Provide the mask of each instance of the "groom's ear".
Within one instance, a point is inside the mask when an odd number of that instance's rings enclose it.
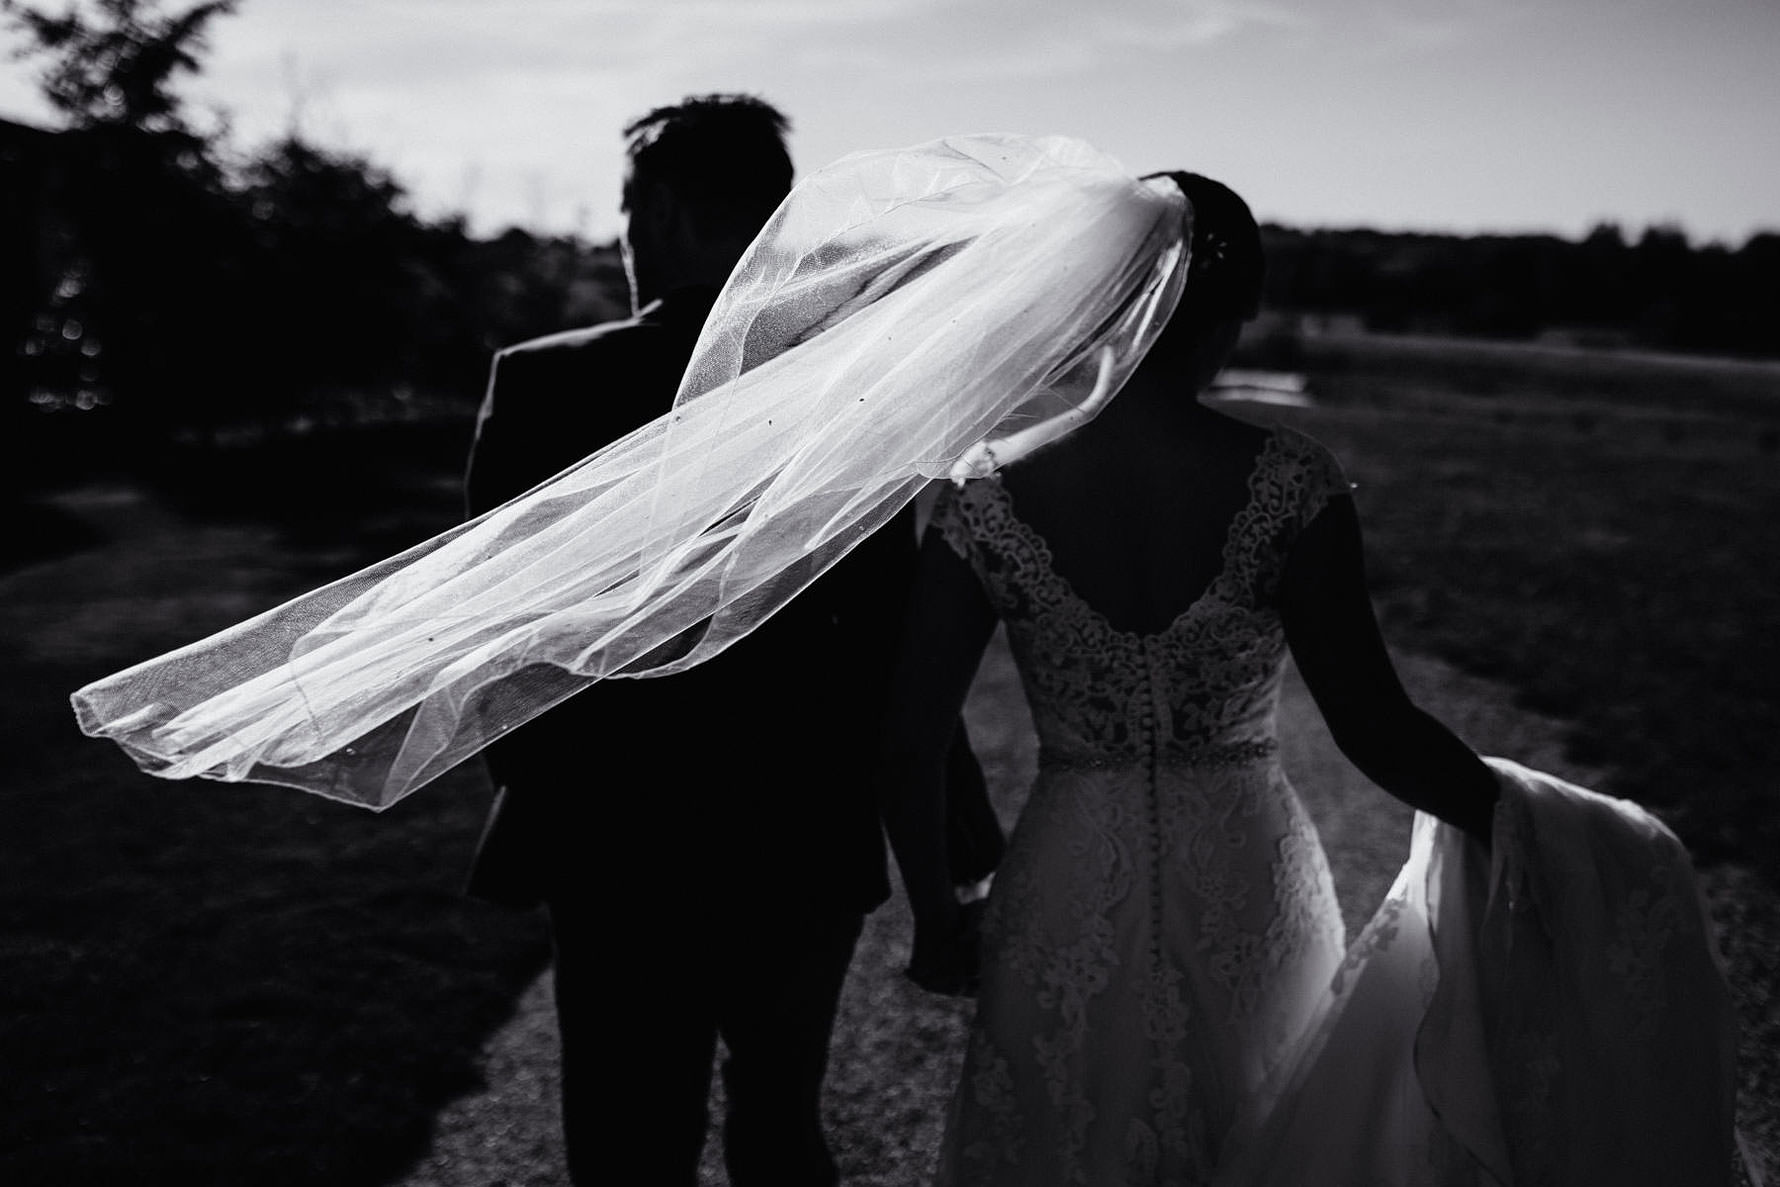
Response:
[[[652,238],[660,238],[678,217],[679,202],[669,187],[645,178],[637,178],[627,188],[625,197],[627,216],[633,228],[639,229]]]
[[[665,185],[644,181],[632,192],[630,217],[633,244],[639,233],[658,250],[678,255],[698,252],[704,237],[702,228],[691,205],[671,188]]]

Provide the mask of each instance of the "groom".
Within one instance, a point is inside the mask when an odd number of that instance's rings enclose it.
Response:
[[[614,1165],[653,1166],[633,1181],[694,1185],[708,1120],[706,1106],[717,1038],[725,1044],[725,1158],[735,1187],[832,1185],[838,1178],[819,1123],[819,1095],[839,992],[866,914],[888,895],[881,830],[866,769],[914,561],[915,535],[907,512],[868,540],[761,628],[706,664],[669,678],[602,681],[489,749],[489,766],[501,791],[471,878],[471,893],[514,906],[546,905],[555,944],[555,985],[562,1037],[564,1133],[574,1182],[608,1181]],[[720,285],[791,185],[785,116],[754,97],[707,95],[651,111],[628,126],[622,246],[635,316],[514,346],[497,354],[466,477],[470,513],[488,510],[667,410]],[[961,730],[952,765],[954,879],[963,885],[988,875],[1003,841]]]

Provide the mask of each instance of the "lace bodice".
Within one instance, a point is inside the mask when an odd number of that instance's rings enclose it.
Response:
[[[1222,1137],[1243,1102],[1285,1058],[1341,957],[1342,926],[1321,844],[1276,760],[1275,710],[1286,641],[1275,603],[1287,555],[1299,531],[1346,484],[1330,455],[1306,436],[1278,428],[1268,436],[1250,473],[1246,503],[1227,527],[1219,572],[1201,595],[1159,632],[1118,630],[1057,572],[1044,537],[1017,515],[1007,488],[991,479],[949,491],[935,509],[934,528],[971,564],[1004,623],[1040,738],[1039,774],[1014,829],[985,914],[982,989],[956,1115],[941,1158],[942,1187],[1197,1187],[1210,1181]]]
[[[1275,704],[1285,645],[1275,599],[1286,555],[1299,529],[1348,485],[1332,455],[1307,436],[1277,427],[1266,442],[1250,475],[1248,502],[1228,527],[1220,571],[1205,592],[1159,633],[1143,634],[1117,629],[1056,571],[1043,536],[1018,517],[1005,486],[992,478],[947,491],[936,507],[933,526],[973,566],[1008,629],[1047,762],[1069,765],[1148,761],[1195,764],[1225,756],[1249,757],[1273,748]]]

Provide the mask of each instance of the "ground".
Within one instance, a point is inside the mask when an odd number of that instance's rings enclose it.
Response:
[[[560,1183],[553,1031],[541,920],[465,900],[458,892],[492,789],[472,763],[380,816],[275,788],[160,783],[74,730],[66,695],[78,685],[217,629],[454,523],[467,425],[438,425],[428,445],[413,429],[161,458],[149,482],[72,483],[0,514],[0,1135],[0,1182],[303,1185]],[[1697,855],[1743,1028],[1743,1124],[1773,1171],[1780,1132],[1780,917],[1774,894],[1780,827],[1773,748],[1780,610],[1771,527],[1780,492],[1780,367],[1737,362],[1640,359],[1369,338],[1304,344],[1315,402],[1279,414],[1333,446],[1357,481],[1374,594],[1415,696],[1477,746],[1642,800],[1672,820]],[[923,995],[901,979],[909,925],[896,900],[872,918],[845,994],[826,1106],[837,1149],[852,1184],[918,1184],[931,1158],[969,1006]],[[1329,846],[1351,926],[1377,902],[1406,849],[1405,815],[1331,756],[1297,691],[1286,705],[1287,759]],[[1029,735],[1003,651],[995,653],[971,707],[1001,808],[1011,815],[1033,769]],[[723,1181],[713,1141],[704,1178]]]
[[[855,1187],[916,1187],[927,1179],[961,1058],[970,1005],[925,994],[902,978],[912,926],[900,895],[869,919],[843,998],[826,1092],[826,1114],[845,1183]],[[394,1187],[555,1187],[565,1183],[558,1132],[556,1035],[549,977],[544,974],[519,999],[512,1020],[491,1039],[484,1052],[485,1088],[450,1103],[437,1117],[432,1148]],[[1283,761],[1315,816],[1333,867],[1351,935],[1382,899],[1407,853],[1410,811],[1368,783],[1337,752],[1295,673],[1290,674],[1282,704]],[[1415,699],[1480,748],[1587,784],[1598,775],[1564,759],[1565,723],[1513,708],[1509,690],[1425,657],[1399,654],[1398,665]],[[984,759],[999,808],[1011,814],[1036,767],[1031,727],[1006,650],[997,642],[980,673],[968,710],[969,731]],[[1753,963],[1780,949],[1780,902],[1746,870],[1722,866],[1704,875],[1714,914],[1736,930],[1722,937],[1736,977],[1748,984]],[[1780,1102],[1773,1099],[1779,1053],[1745,1042],[1745,1125],[1759,1142],[1771,1176],[1780,1130]],[[719,1136],[713,1129],[701,1173],[701,1187],[725,1185]],[[1770,998],[1741,1001],[1750,1018],[1772,1017]],[[713,1113],[721,1108],[720,1088],[713,1096]]]

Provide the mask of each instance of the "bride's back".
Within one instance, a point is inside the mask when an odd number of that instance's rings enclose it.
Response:
[[[1123,392],[1090,426],[991,479],[946,492],[934,514],[941,538],[969,564],[1008,636],[1038,739],[1038,775],[1015,827],[987,909],[978,1023],[939,1183],[1208,1182],[1222,1135],[1303,1027],[1341,957],[1342,921],[1315,832],[1279,766],[1275,708],[1286,644],[1276,596],[1285,548],[1340,484],[1331,460],[1311,439],[1279,428],[1269,433],[1197,406],[1189,384],[1160,382]],[[987,1173],[968,1163],[980,1149],[1012,1151]]]
[[[1004,487],[1019,518],[1044,539],[1054,571],[1112,625],[1147,635],[1166,629],[1208,591],[1224,570],[1232,523],[1251,503],[1253,476],[1270,434],[1205,406],[1196,399],[1236,345],[1240,327],[1258,308],[1264,271],[1259,230],[1245,202],[1224,185],[1194,173],[1168,174],[1191,202],[1191,264],[1181,303],[1119,395],[1091,422],[1054,446],[1003,471]]]
[[[1118,628],[1146,634],[1162,631],[1204,594],[1221,571],[1231,523],[1249,502],[1251,475],[1268,436],[1263,429],[1205,408],[1181,394],[1182,406],[1168,407],[1167,398],[1134,392],[1115,401],[1099,419],[1060,444],[1006,471],[1002,479],[1019,517],[1045,539],[1055,570],[1084,600]]]

